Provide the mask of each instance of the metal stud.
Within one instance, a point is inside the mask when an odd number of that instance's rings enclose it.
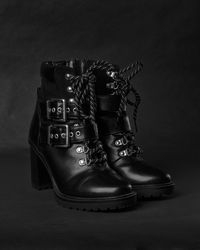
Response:
[[[72,92],[73,92],[72,88],[73,87],[69,86],[67,87],[67,91],[71,93]]]
[[[80,124],[76,123],[75,122],[74,127],[78,127],[79,125]]]
[[[50,134],[50,138],[53,139],[54,135],[52,134]]]
[[[69,101],[71,103],[75,102],[74,101],[74,98],[70,98]]]

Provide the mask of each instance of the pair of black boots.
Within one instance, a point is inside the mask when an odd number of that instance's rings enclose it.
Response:
[[[39,190],[53,188],[57,201],[62,205],[67,207],[93,211],[122,209],[133,206],[138,198],[150,198],[161,197],[172,193],[174,186],[169,175],[146,164],[140,156],[141,150],[136,146],[133,134],[126,111],[127,104],[134,105],[133,117],[135,122],[140,98],[130,81],[143,66],[139,63],[133,64],[121,70],[116,66],[105,61],[85,60],[71,60],[67,61],[45,62],[41,64],[41,86],[37,91],[37,101],[34,115],[32,121],[29,136],[29,140],[31,151],[31,166],[32,186]],[[128,100],[127,96],[131,91],[135,96],[135,103]]]

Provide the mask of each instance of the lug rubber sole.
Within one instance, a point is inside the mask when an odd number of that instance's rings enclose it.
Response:
[[[31,156],[31,179],[33,188],[40,190],[49,189],[53,188],[56,200],[58,204],[64,207],[80,210],[87,211],[107,211],[122,210],[133,207],[137,201],[137,196],[135,192],[119,196],[111,197],[93,198],[81,197],[77,197],[64,194],[60,192],[57,186],[50,169],[43,155],[35,146],[31,144],[31,148],[30,152]]]
[[[109,211],[124,210],[130,208],[134,206],[137,200],[136,195],[131,193],[127,195],[126,195],[101,199],[90,198],[90,199],[75,197],[66,197],[65,195],[65,199],[61,198],[60,197],[56,195],[56,200],[59,205],[72,209],[74,209],[86,211],[91,211],[95,212],[102,211]]]
[[[175,185],[173,182],[169,182],[169,183],[158,184],[146,185],[134,185],[133,188],[136,193],[137,191],[137,195],[138,199],[142,200],[143,199],[159,199],[166,198],[172,195],[174,191]]]

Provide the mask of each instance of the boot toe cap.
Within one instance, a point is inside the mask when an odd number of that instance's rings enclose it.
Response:
[[[164,171],[158,170],[157,169],[156,173],[152,174],[152,183],[155,184],[162,184],[169,183],[171,182],[171,178],[170,174],[166,173],[162,172]]]
[[[130,185],[127,180],[123,179],[116,173],[110,169],[103,171],[98,171],[97,169],[94,171],[88,171],[88,174],[82,177],[80,181],[73,180],[73,184],[72,182],[70,186],[74,187],[73,191],[75,196],[87,197],[92,198],[104,198],[115,197],[128,194],[134,193],[131,183]]]
[[[114,197],[128,194],[132,192],[132,186],[129,184],[125,183],[121,183],[117,185],[109,185],[109,184],[101,186],[102,185],[94,185],[90,187],[87,193],[90,193],[91,196],[98,197]]]
[[[117,169],[118,169],[119,173],[128,179],[131,184],[135,185],[139,185],[158,184],[164,184],[172,182],[171,176],[167,173],[166,173],[159,169],[149,165],[146,162],[137,160],[139,161],[134,161],[127,164],[127,163],[119,165]]]
[[[113,175],[110,170],[106,175],[103,174],[102,176],[99,174],[87,180],[82,187],[88,195],[96,197],[114,197],[131,193],[133,189],[132,190],[132,185],[130,184],[125,180],[121,179],[121,177],[114,175]]]

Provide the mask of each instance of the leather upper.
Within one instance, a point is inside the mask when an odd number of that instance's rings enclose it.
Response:
[[[110,94],[110,90],[106,88],[106,83],[111,82],[113,79],[107,79],[107,81],[102,83],[101,87],[106,89],[97,92],[97,100],[98,106],[97,121],[99,134],[104,146],[108,156],[108,161],[112,168],[134,185],[139,185],[160,184],[167,183],[171,182],[171,177],[160,170],[148,164],[138,155],[136,145],[135,153],[133,149],[129,150],[129,142],[135,139],[133,138],[126,138],[127,134],[131,133],[131,128],[130,124],[129,119],[126,112],[126,107],[124,107],[124,110],[119,118],[117,115],[117,111],[119,107],[120,101],[120,95],[114,95]],[[125,137],[126,142],[121,145],[116,145],[116,141],[123,141]],[[98,88],[100,89],[100,85]]]
[[[74,60],[75,61],[46,62],[41,65],[41,75],[42,81],[41,86],[38,90],[37,101],[35,110],[31,125],[29,136],[29,143],[42,155],[46,162],[57,186],[60,192],[66,195],[70,195],[80,197],[112,197],[127,194],[132,192],[132,187],[113,170],[108,165],[105,160],[103,164],[98,162],[89,165],[90,158],[98,139],[96,125],[92,122],[81,119],[77,110],[73,110],[75,107],[71,101],[74,97],[73,92],[67,90],[71,85],[70,78],[66,78],[66,74],[79,74],[84,71],[87,65],[83,62]],[[65,100],[65,111],[70,107],[70,112],[65,113],[63,121],[60,113],[63,107],[59,101],[53,102],[56,100]],[[66,135],[68,137],[68,144],[63,147],[56,147],[56,143],[60,144],[65,144]],[[49,100],[55,100],[48,105]],[[96,157],[102,157],[97,153]],[[67,124],[67,131],[64,129]]]

